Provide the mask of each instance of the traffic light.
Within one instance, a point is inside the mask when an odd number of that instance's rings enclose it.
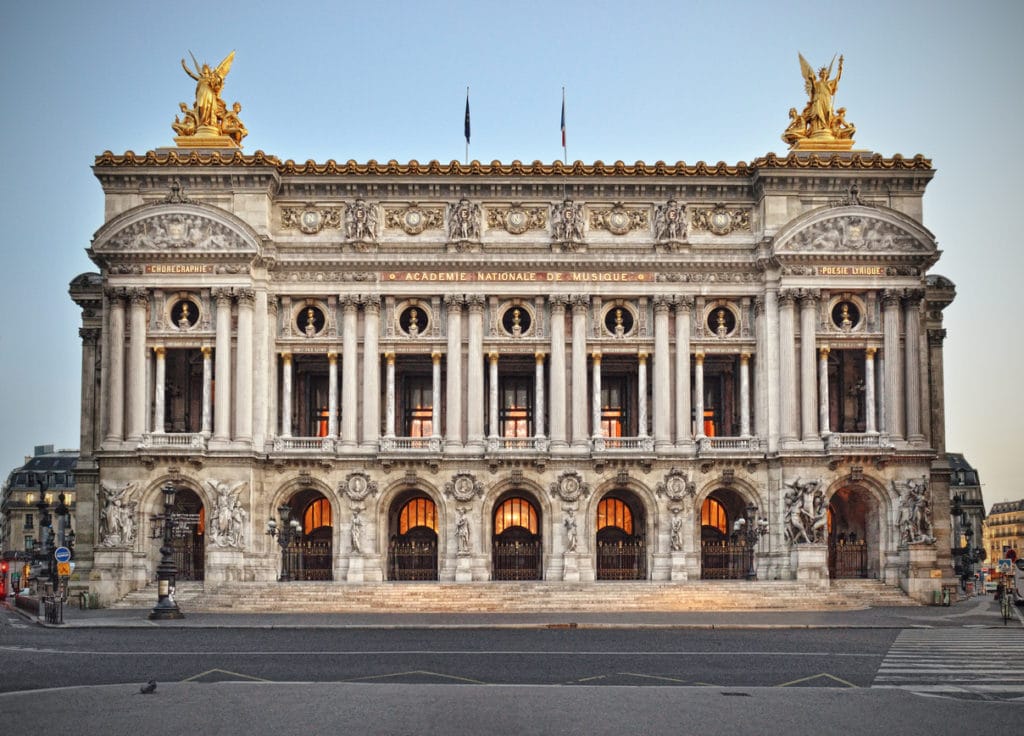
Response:
[[[9,569],[9,562],[3,559],[0,563],[0,575],[6,575]]]
[[[9,568],[9,562],[3,559],[0,563],[0,597],[6,597],[7,593],[7,575]]]

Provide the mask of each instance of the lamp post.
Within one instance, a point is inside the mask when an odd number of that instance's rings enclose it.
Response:
[[[763,517],[757,518],[758,507],[751,503],[746,506],[746,517],[741,517],[734,522],[733,529],[734,538],[743,541],[748,549],[748,569],[746,575],[747,580],[754,580],[757,576],[756,567],[754,563],[754,549],[760,538],[768,532],[768,519]]]
[[[66,498],[64,493],[60,493],[58,497],[58,504],[54,511],[58,521],[57,546],[67,546],[68,534],[70,523],[70,509],[66,504]]]
[[[50,547],[53,534],[51,517],[45,496],[46,490],[45,481],[40,480],[38,484],[40,495],[39,501],[36,505],[39,517],[39,548],[36,556],[42,565],[46,566],[46,574],[50,581],[51,587],[56,588],[55,573]]]
[[[962,494],[956,494],[953,499],[951,514],[959,524],[964,543],[962,547],[958,544],[952,551],[957,560],[955,566],[960,575],[962,587],[966,590],[966,583],[974,578],[974,569],[976,564],[984,561],[988,557],[983,547],[971,547],[971,541],[974,532],[967,512],[963,505],[965,499]]]
[[[164,508],[164,515],[155,517],[153,521],[161,521],[162,533],[161,560],[157,569],[158,577],[158,601],[149,615],[149,620],[161,620],[180,619],[184,617],[173,597],[173,592],[176,581],[176,567],[173,556],[173,539],[175,522],[173,508],[177,491],[172,483],[168,483],[162,488]]]
[[[286,504],[282,504],[278,509],[279,522],[272,518],[268,520],[266,533],[271,537],[275,538],[281,549],[281,571],[278,582],[288,582],[293,580],[288,552],[288,547],[302,534],[301,525],[296,519],[291,518],[291,508]]]

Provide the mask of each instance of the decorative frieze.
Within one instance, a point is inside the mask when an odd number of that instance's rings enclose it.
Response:
[[[548,223],[548,214],[547,207],[532,207],[526,208],[517,203],[507,208],[487,208],[487,228],[502,228],[512,235],[519,235],[531,230],[546,230]]]
[[[417,235],[427,230],[440,230],[444,228],[444,210],[440,207],[423,207],[414,202],[403,208],[385,207],[384,212],[384,225],[386,229],[399,229],[409,235]]]
[[[618,202],[610,208],[591,209],[589,223],[592,230],[606,230],[614,235],[623,235],[633,230],[645,230],[650,227],[649,212],[644,208],[628,208]]]
[[[876,252],[894,251],[899,252],[920,252],[929,248],[904,229],[892,223],[859,215],[849,215],[816,222],[797,233],[780,247],[780,251],[814,251],[835,252],[839,251]]]
[[[711,208],[702,208],[694,210],[691,221],[691,227],[695,230],[701,230],[708,231],[717,236],[723,236],[739,230],[746,231],[751,231],[750,214],[749,209],[731,209],[719,204]]]
[[[283,207],[281,211],[281,226],[282,230],[299,229],[302,233],[312,235],[320,232],[325,229],[341,229],[341,209],[337,207],[331,207],[317,208],[311,205],[303,207]]]
[[[250,249],[238,233],[221,223],[193,212],[189,213],[170,213],[155,215],[130,224],[97,247],[101,250],[139,250],[143,251],[180,250],[228,251]]]

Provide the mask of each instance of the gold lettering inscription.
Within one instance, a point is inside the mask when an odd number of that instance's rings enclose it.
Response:
[[[206,274],[214,272],[212,264],[180,264],[146,264],[144,270],[145,274]]]
[[[818,272],[820,275],[833,276],[885,276],[885,268],[878,266],[818,266]]]
[[[449,272],[431,271],[407,271],[403,272],[385,272],[381,275],[382,281],[425,282],[522,282],[526,283],[541,282],[633,282],[654,281],[654,274],[646,272],[557,272],[479,271],[468,272],[456,271]]]

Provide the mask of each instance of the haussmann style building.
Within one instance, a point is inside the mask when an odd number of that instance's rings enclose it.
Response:
[[[93,168],[105,195],[105,216],[87,251],[99,270],[73,279],[69,293],[82,310],[82,419],[77,481],[77,561],[81,578],[106,604],[153,582],[160,553],[154,534],[166,484],[174,486],[180,520],[173,537],[178,580],[202,580],[206,586],[295,579],[335,586],[429,580],[500,585],[506,580],[580,581],[627,580],[676,583],[680,599],[702,579],[752,578],[818,590],[839,578],[874,578],[924,601],[952,581],[948,466],[944,445],[942,312],[955,296],[952,282],[931,272],[940,250],[923,221],[923,194],[935,171],[927,157],[888,157],[854,148],[853,128],[831,102],[840,75],[809,69],[807,107],[790,113],[789,152],[734,164],[296,162],[239,150],[246,128],[218,96],[233,56],[214,69],[197,70],[196,104],[175,121],[175,146],[140,155],[103,153]]]

